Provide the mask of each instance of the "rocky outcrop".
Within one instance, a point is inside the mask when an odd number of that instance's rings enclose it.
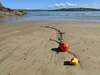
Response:
[[[4,8],[4,7],[0,2],[0,8]]]
[[[9,8],[5,8],[0,2],[0,16],[21,16],[25,15],[24,11],[18,10],[13,10]]]

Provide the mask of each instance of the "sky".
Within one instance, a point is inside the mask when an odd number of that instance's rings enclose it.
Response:
[[[98,8],[96,9],[100,8],[100,0],[0,0],[1,3],[6,7],[14,9],[48,9],[63,8],[73,8],[78,7],[93,8]]]

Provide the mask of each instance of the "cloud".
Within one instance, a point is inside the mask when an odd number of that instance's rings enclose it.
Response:
[[[53,5],[49,5],[48,7],[52,8],[56,7],[57,8],[61,8],[70,7],[74,7],[78,5],[74,4],[73,4],[69,2],[64,2],[66,3],[57,3]]]
[[[73,7],[74,6],[78,6],[75,4],[73,4],[69,2],[66,2],[66,5],[69,6]]]
[[[58,7],[66,7],[66,4],[65,3],[61,3],[57,4],[57,3],[53,6]]]
[[[70,2],[66,2],[62,3],[56,3],[52,5],[47,6],[50,8],[96,8],[100,9],[100,5],[94,4],[74,4]]]

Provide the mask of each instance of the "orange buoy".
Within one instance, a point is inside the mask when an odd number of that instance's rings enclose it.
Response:
[[[59,48],[62,50],[60,51],[67,52],[69,51],[69,44],[65,42],[61,43],[61,44]]]

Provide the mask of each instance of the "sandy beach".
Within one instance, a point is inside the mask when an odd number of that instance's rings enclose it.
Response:
[[[100,23],[78,22],[24,22],[22,23],[17,23],[13,24],[3,25],[0,24],[0,75],[99,75],[100,73],[100,30]],[[73,66],[65,64],[67,62],[65,61],[70,61],[70,59],[74,56],[66,52],[61,52],[57,53],[54,49],[58,47],[58,45],[56,42],[49,40],[52,39],[57,40],[58,35],[56,31],[51,29],[45,28],[42,26],[51,26],[61,30],[63,32],[65,32],[64,39],[65,42],[69,43],[70,47],[70,50],[76,54],[79,58],[80,62],[80,64]]]

